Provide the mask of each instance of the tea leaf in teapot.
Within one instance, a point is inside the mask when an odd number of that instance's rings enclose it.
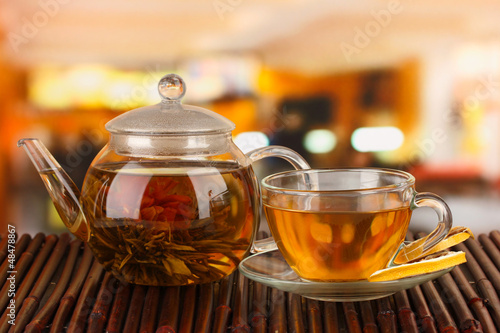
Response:
[[[222,266],[230,266],[230,264],[226,262],[221,261],[217,260],[209,259],[207,261],[208,263]]]
[[[121,262],[119,268],[120,269],[131,259],[133,255],[132,254],[128,254]]]
[[[124,172],[114,166],[92,169],[87,177],[87,186],[83,191],[84,204],[92,232],[89,243],[98,261],[117,276],[134,283],[152,285],[177,285],[209,282],[224,277],[234,270],[243,256],[248,252],[253,230],[254,209],[251,205],[253,198],[248,190],[252,181],[245,168],[230,168],[218,174],[213,171],[218,169],[212,166],[206,174],[198,168],[196,172],[184,172],[190,168],[184,161],[182,167],[171,169],[179,172],[155,175],[142,166],[135,171],[129,171],[130,165]],[[156,165],[152,170],[160,170]]]
[[[167,259],[163,259],[165,260],[162,260],[163,265],[167,273],[168,274],[172,275],[173,273],[173,271]]]
[[[167,258],[166,260],[170,266],[173,272],[174,273],[184,275],[191,275],[191,272],[183,260],[176,258]]]
[[[187,245],[178,244],[171,242],[167,245],[170,250],[175,251],[184,251],[193,252],[197,251],[196,249],[191,246]]]

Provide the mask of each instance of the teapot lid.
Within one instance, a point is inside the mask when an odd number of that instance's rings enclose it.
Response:
[[[186,91],[186,86],[184,80],[179,76],[175,74],[167,74],[159,81],[158,90],[162,100],[160,103],[135,109],[127,112],[109,121],[105,126],[109,132],[119,134],[144,135],[148,136],[213,134],[233,131],[235,127],[234,123],[222,116],[214,112],[204,108],[189,105],[185,105],[180,102]]]

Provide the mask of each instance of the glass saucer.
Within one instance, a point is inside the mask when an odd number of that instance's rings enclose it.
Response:
[[[349,282],[315,282],[303,280],[292,270],[278,250],[265,252],[256,254],[246,258],[239,264],[239,271],[245,276],[250,279],[261,283],[267,286],[279,289],[284,291],[298,294],[308,298],[324,301],[360,301],[376,299],[391,295],[401,290],[408,289],[439,277],[449,272],[453,267],[435,272],[413,276],[397,280],[376,282],[361,281]]]

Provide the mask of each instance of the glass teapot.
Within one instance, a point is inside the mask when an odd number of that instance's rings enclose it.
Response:
[[[293,150],[278,146],[265,147],[243,154],[233,142],[230,132],[236,127],[231,121],[209,110],[179,103],[186,91],[184,81],[178,75],[168,74],[160,80],[158,89],[162,99],[160,103],[126,112],[105,124],[111,139],[94,159],[86,175],[81,194],[73,182],[41,142],[36,139],[22,139],[18,143],[28,154],[40,175],[64,223],[74,235],[88,244],[97,260],[109,271],[122,280],[137,284],[159,286],[168,286],[205,283],[219,279],[232,273],[251,249],[260,219],[260,189],[251,166],[253,161],[269,156],[277,156],[287,160],[297,169],[309,168],[307,162]]]

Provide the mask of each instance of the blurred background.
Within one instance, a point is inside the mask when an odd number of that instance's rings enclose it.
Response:
[[[417,191],[434,191],[450,203],[456,225],[470,226],[477,233],[500,227],[500,26],[498,1],[446,0],[398,1],[212,0],[208,1],[126,0],[117,1],[79,0],[4,1],[0,3],[0,184],[1,232],[6,232],[8,223],[17,225],[17,232],[61,231],[61,224],[39,177],[25,153],[15,145],[19,138],[36,137],[42,140],[80,187],[90,162],[109,138],[103,125],[112,118],[130,109],[159,102],[156,83],[166,73],[174,72],[185,78],[188,88],[184,103],[202,106],[220,113],[235,123],[234,140],[243,151],[270,144],[285,145],[301,153],[313,167],[382,166],[408,170],[417,176]],[[415,214],[418,228],[434,227],[436,219],[432,211]],[[256,165],[260,176],[288,168],[277,162]]]

